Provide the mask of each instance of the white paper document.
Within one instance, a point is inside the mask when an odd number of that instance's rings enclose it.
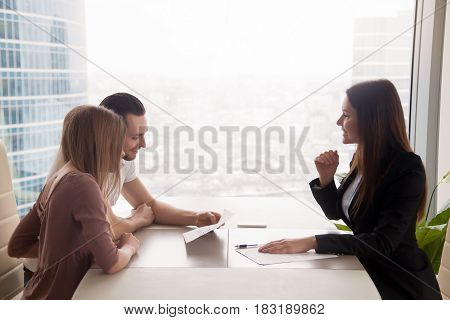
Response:
[[[260,265],[267,265],[284,263],[304,261],[321,259],[334,258],[338,257],[337,255],[323,254],[318,254],[314,251],[310,251],[305,253],[289,254],[276,254],[262,253],[258,252],[258,248],[250,248],[246,249],[237,249],[236,251],[251,260]]]
[[[185,242],[185,243],[189,243],[202,236],[216,229],[225,224],[226,221],[234,215],[233,213],[227,210],[224,210],[223,214],[222,214],[220,219],[217,224],[207,226],[198,228],[195,229],[185,233],[183,235]]]

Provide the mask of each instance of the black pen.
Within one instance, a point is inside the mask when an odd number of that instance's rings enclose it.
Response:
[[[257,244],[238,244],[240,245],[235,245],[235,248],[238,249],[254,248],[260,246]]]

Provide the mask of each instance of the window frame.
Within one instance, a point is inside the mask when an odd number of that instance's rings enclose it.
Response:
[[[409,132],[411,144],[415,152],[422,158],[427,176],[428,200],[432,191],[438,180],[437,175],[439,136],[439,119],[441,88],[441,80],[445,23],[446,14],[445,0],[417,0],[414,34],[411,91],[410,116]],[[436,197],[434,197],[430,207],[430,219],[436,214]],[[437,9],[435,15],[427,16]]]

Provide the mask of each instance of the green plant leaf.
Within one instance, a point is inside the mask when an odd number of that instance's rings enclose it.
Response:
[[[448,224],[448,223],[450,216],[450,207],[449,207],[444,210],[436,215],[433,219],[429,221],[428,225],[431,226],[439,225]]]
[[[441,262],[441,261],[443,250],[445,239],[444,237],[443,240],[437,247],[438,248],[432,259],[430,260],[435,274],[438,274]]]
[[[424,216],[416,225],[417,228],[422,227],[427,225],[427,222]]]
[[[345,231],[352,231],[348,226],[344,224],[334,223],[334,224],[338,230]]]
[[[423,249],[427,254],[427,255],[435,273],[438,273],[439,270],[442,253],[443,245],[442,239],[436,239],[435,241],[426,245]]]
[[[416,228],[416,236],[419,247],[426,253],[429,260],[432,265],[434,272],[437,273],[439,269],[445,238],[447,227],[446,223],[441,225],[433,226],[424,226]]]
[[[423,249],[426,245],[435,241],[441,238],[442,237],[443,229],[447,226],[445,225],[440,225],[438,226],[425,226],[416,228],[416,236],[419,247]]]

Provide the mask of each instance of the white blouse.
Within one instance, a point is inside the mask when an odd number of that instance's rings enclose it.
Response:
[[[342,209],[345,216],[349,219],[349,213],[348,211],[355,195],[358,189],[362,176],[359,172],[352,182],[344,193],[342,199]]]

